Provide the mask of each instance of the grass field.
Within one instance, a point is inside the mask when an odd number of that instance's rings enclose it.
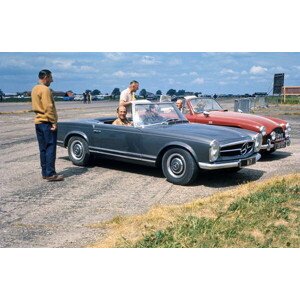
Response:
[[[223,192],[204,199],[200,199],[184,205],[154,208],[145,215],[125,218],[116,218],[110,222],[103,224],[96,224],[92,226],[107,228],[109,233],[106,239],[91,247],[111,247],[174,248],[178,247],[183,248],[210,248],[214,247],[225,248],[265,248],[269,247],[276,248],[290,247],[295,248],[300,246],[300,174],[294,174],[270,180],[259,184],[251,183],[245,184],[234,190]]]

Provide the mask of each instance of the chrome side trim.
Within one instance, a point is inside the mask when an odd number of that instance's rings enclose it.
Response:
[[[242,160],[240,159],[238,160],[233,162],[223,163],[206,163],[198,162],[199,167],[202,169],[213,170],[229,168],[240,167],[242,166],[240,165]],[[258,153],[254,154],[246,159],[250,159],[255,158],[256,162],[261,158],[261,155]]]
[[[126,155],[119,154],[107,152],[99,150],[94,149],[90,149],[90,152],[95,153],[111,156],[116,157],[124,158],[134,160],[147,162],[151,163],[155,163],[155,159],[147,159],[139,157],[137,157]]]

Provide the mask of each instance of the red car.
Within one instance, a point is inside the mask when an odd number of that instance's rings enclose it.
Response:
[[[190,122],[214,125],[236,127],[262,133],[263,137],[263,141],[261,149],[261,152],[271,153],[280,148],[283,148],[290,145],[290,135],[291,127],[286,121],[276,118],[243,113],[224,110],[216,100],[208,98],[198,98],[194,96],[185,97],[184,110],[185,116]]]

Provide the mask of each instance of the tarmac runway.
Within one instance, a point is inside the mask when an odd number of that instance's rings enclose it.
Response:
[[[34,114],[30,110],[30,103],[0,103],[0,112],[6,112],[0,115],[0,149],[1,163],[0,174],[1,178],[0,187],[1,196],[0,205],[0,247],[83,247],[100,239],[106,233],[89,225],[109,220],[117,216],[140,214],[145,212],[154,205],[187,203],[197,198],[207,196],[226,189],[231,189],[240,184],[251,181],[258,181],[282,174],[288,174],[300,171],[300,115],[285,115],[281,117],[290,122],[292,127],[292,142],[291,146],[277,151],[273,154],[261,159],[258,163],[230,176],[226,176],[220,171],[208,172],[198,178],[192,186],[177,186],[166,181],[161,170],[148,167],[106,160],[98,160],[89,167],[78,167],[73,165],[68,158],[67,149],[57,147],[57,171],[66,177],[64,182],[47,182],[41,178],[39,162],[39,153],[33,124]],[[100,101],[89,104],[85,104],[78,102],[58,102],[57,107],[60,120],[97,117],[107,115],[114,115],[118,102],[106,101]],[[272,114],[272,110],[265,110],[264,114]],[[278,110],[276,117],[285,112]],[[233,107],[233,103],[227,103],[228,108]],[[18,113],[8,113],[14,111]]]

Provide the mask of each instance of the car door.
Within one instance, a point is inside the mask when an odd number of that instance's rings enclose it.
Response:
[[[93,124],[93,134],[91,144],[91,149],[97,152],[115,157],[126,158],[126,157],[134,159],[141,157],[141,130],[132,126],[122,126],[107,124]]]

